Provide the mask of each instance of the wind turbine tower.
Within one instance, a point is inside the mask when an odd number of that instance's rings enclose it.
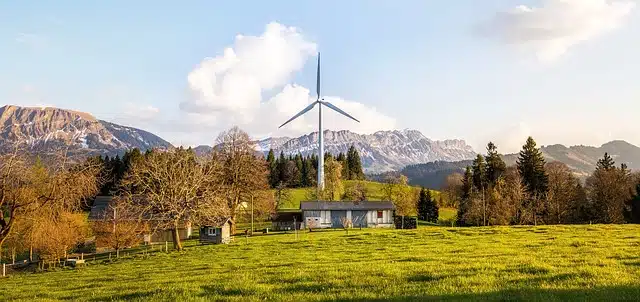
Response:
[[[278,128],[281,128],[290,122],[309,111],[317,104],[318,106],[318,158],[317,181],[317,189],[318,197],[324,189],[324,137],[323,130],[322,107],[323,105],[355,121],[359,123],[359,121],[344,111],[330,103],[325,101],[320,95],[320,55],[318,52],[317,69],[317,83],[316,87],[317,97],[315,101],[288,120]]]

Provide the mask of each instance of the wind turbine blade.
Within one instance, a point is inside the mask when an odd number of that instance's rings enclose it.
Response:
[[[320,97],[320,54],[318,51],[317,69],[317,84],[316,88],[317,94],[317,98],[319,101]]]
[[[357,122],[361,122],[344,111],[342,110],[330,103],[325,101],[321,101],[321,104],[323,104],[337,112],[350,118],[356,121]]]
[[[302,115],[310,110],[316,105],[317,101],[314,101],[314,102],[295,115],[280,126],[278,127],[281,128],[290,122]]]

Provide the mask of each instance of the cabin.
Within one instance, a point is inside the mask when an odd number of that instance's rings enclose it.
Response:
[[[359,202],[345,201],[303,201],[300,205],[304,223],[306,228],[331,228],[358,227],[362,228],[393,227],[393,215],[395,208],[394,204],[389,201],[363,201]]]
[[[221,223],[213,223],[209,225],[205,225],[200,227],[199,236],[200,243],[205,244],[228,244],[231,240],[231,232],[232,224],[230,219],[224,219],[219,221]]]
[[[94,201],[88,218],[89,222],[103,222],[109,217],[106,215],[113,215],[110,205],[114,197],[110,196],[97,196]],[[146,244],[157,243],[163,243],[168,241],[172,241],[172,235],[171,230],[157,230],[153,232],[141,235],[140,241]],[[181,240],[187,240],[192,234],[192,230],[191,223],[187,221],[182,224],[178,229],[178,233]],[[149,218],[144,221],[150,225],[154,225],[154,219]],[[100,240],[96,241],[97,248],[101,248],[100,244]]]

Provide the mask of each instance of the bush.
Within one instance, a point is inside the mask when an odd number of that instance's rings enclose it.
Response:
[[[417,227],[417,217],[401,216],[395,216],[394,219],[394,224],[396,229],[416,229]]]

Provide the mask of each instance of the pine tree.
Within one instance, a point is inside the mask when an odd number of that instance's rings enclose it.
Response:
[[[486,220],[487,214],[487,209],[485,195],[485,191],[487,187],[487,175],[486,173],[487,169],[485,161],[482,155],[478,154],[476,158],[473,162],[472,168],[473,172],[473,182],[476,189],[481,193],[482,203],[482,217],[483,225],[486,225],[487,219]]]
[[[277,173],[278,177],[277,181],[277,185],[283,184],[287,184],[289,180],[287,178],[286,168],[288,160],[286,158],[284,154],[284,152],[281,152],[279,157],[277,161]]]
[[[349,166],[347,162],[347,158],[344,153],[340,152],[336,159],[342,166],[342,179],[348,180],[350,179]]]
[[[507,167],[505,163],[502,159],[497,151],[497,146],[490,141],[487,146],[486,167],[486,175],[487,181],[489,186],[495,186],[497,181],[505,172]]]
[[[607,153],[605,151],[604,157],[601,159],[599,159],[596,165],[596,169],[609,170],[611,170],[615,168],[615,163],[611,156]]]
[[[420,191],[418,201],[416,206],[418,214],[418,219],[421,220],[426,221],[429,215],[429,205],[428,205],[430,197],[430,192],[423,187]]]
[[[278,180],[277,169],[276,161],[273,149],[270,149],[267,156],[267,162],[269,173],[269,181],[271,188],[275,188],[277,186]]]
[[[428,221],[432,222],[433,223],[437,223],[439,218],[439,207],[437,202],[436,201],[435,196],[434,198],[430,198],[429,209],[429,217]]]
[[[364,179],[364,174],[362,166],[361,159],[359,153],[356,148],[352,145],[349,149],[347,155],[347,160],[349,168],[349,179],[360,180]]]
[[[544,169],[545,161],[542,153],[539,148],[536,147],[536,144],[532,137],[528,137],[526,142],[519,154],[517,161],[517,167],[528,195],[529,208],[533,218],[533,222],[536,226],[540,208],[540,201],[544,199],[547,192],[548,182],[548,178]]]
[[[470,166],[467,166],[463,178],[462,190],[462,194],[460,202],[457,210],[456,225],[461,226],[468,225],[465,221],[465,216],[468,212],[470,207],[471,202],[471,198],[473,194],[473,176],[472,171]]]

